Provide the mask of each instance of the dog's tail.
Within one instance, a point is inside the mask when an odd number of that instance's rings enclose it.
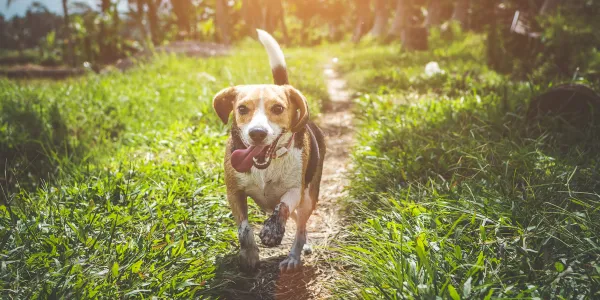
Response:
[[[274,38],[268,33],[260,29],[257,29],[258,34],[258,38],[265,48],[267,52],[275,84],[278,85],[282,85],[289,84],[286,64],[283,52],[280,46]]]

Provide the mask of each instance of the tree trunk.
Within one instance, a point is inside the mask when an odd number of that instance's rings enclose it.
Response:
[[[103,17],[100,22],[100,31],[99,50],[99,57],[102,62],[107,62],[108,60],[107,56],[110,51],[110,40],[114,37],[111,37],[108,31]],[[101,0],[101,12],[102,16],[106,16],[109,12],[110,4],[110,0]]]
[[[154,45],[158,45],[161,41],[160,37],[159,28],[158,12],[157,11],[160,4],[161,0],[147,0],[148,10],[147,14],[150,30],[151,38]]]
[[[242,0],[242,12],[246,26],[249,32],[247,33],[251,36],[256,37],[256,30],[258,27],[262,27],[263,15],[261,8],[260,2],[257,0]]]
[[[146,29],[144,25],[143,18],[144,20],[144,0],[135,0],[136,2],[136,13],[135,15],[136,21],[140,30],[141,36],[141,37],[145,43],[147,36],[147,34]]]
[[[179,34],[178,36],[182,37],[188,35],[190,31],[190,13],[192,9],[192,4],[190,0],[171,0],[172,9],[177,19],[177,23],[179,30]],[[219,4],[220,0],[217,0],[217,9],[219,8]]]
[[[278,26],[281,25],[282,33],[283,33],[285,42],[287,43],[288,36],[287,33],[287,28],[285,22],[283,5],[281,0],[267,0],[264,6],[265,8],[263,16],[264,18],[264,28],[266,31],[271,33],[276,31]]]
[[[439,25],[440,24],[441,8],[441,1],[443,0],[429,0],[429,3],[427,9],[427,17],[426,17],[424,26],[428,28]]]
[[[463,28],[466,29],[468,28],[468,13],[470,8],[471,2],[470,0],[457,0],[455,7],[453,12],[452,19],[460,23]]]
[[[370,13],[370,9],[369,5],[371,0],[356,0],[357,18],[354,31],[352,41],[357,44],[365,33]]]
[[[540,15],[552,13],[554,11],[555,11],[559,4],[563,1],[559,0],[545,0],[540,10]]]
[[[490,5],[489,16],[490,21],[487,36],[487,63],[492,69],[497,70],[499,67],[499,61],[498,49],[499,39],[496,21],[496,12],[497,0],[487,0],[486,2]]]
[[[120,18],[118,8],[118,1],[113,7],[113,26],[112,31],[113,29],[112,36],[113,34],[111,45],[111,51],[117,52],[117,46],[120,42],[121,36],[119,31],[120,23]]]
[[[388,33],[388,36],[396,38],[400,37],[404,28],[405,28],[408,22],[409,14],[411,10],[411,4],[412,4],[410,0],[396,0],[396,4],[395,15],[392,25]]]
[[[388,21],[389,14],[387,6],[387,0],[375,0],[375,18],[373,27],[370,32],[370,35],[377,37],[383,37],[386,33],[386,29]]]
[[[226,44],[230,44],[230,37],[228,19],[228,11],[227,0],[216,0],[216,23],[218,30],[218,35],[221,42]]]
[[[62,5],[64,18],[65,34],[67,38],[68,44],[67,49],[68,49],[66,57],[66,61],[70,63],[71,66],[75,67],[76,65],[76,61],[73,42],[71,34],[70,24],[70,20],[67,0],[62,0]]]
[[[340,27],[343,27],[344,19],[344,15],[339,12],[346,10],[345,9],[345,5],[347,5],[344,0],[335,0],[330,2],[330,5],[323,11],[323,15],[328,22],[329,32],[329,40],[333,42],[339,41],[343,37],[343,33]]]
[[[277,1],[280,3],[280,9],[279,20],[284,39],[284,43],[288,44],[287,43],[289,42],[289,38],[287,28],[287,26],[285,22],[285,11],[283,6],[283,2],[280,0]]]

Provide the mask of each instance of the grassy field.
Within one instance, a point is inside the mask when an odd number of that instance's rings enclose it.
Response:
[[[433,34],[430,51],[415,53],[404,52],[399,45],[373,46],[370,40],[360,45],[338,45],[286,50],[291,82],[308,96],[313,116],[328,99],[322,75],[322,65],[335,55],[340,59],[336,66],[357,94],[355,110],[358,129],[348,198],[344,200],[344,238],[331,254],[336,264],[346,266],[334,292],[340,298],[390,299],[471,298],[600,298],[600,126],[594,125],[585,130],[574,128],[554,117],[531,121],[525,117],[529,100],[553,84],[551,78],[534,77],[522,82],[487,69],[482,36],[457,34],[451,45]],[[230,56],[202,59],[162,56],[123,73],[95,74],[59,82],[17,82],[0,79],[0,252],[0,298],[76,298],[186,298],[216,295],[226,283],[213,281],[220,257],[237,252],[236,229],[224,196],[222,160],[227,131],[211,108],[213,94],[230,85],[272,82],[265,52],[256,42],[240,43]],[[436,60],[444,72],[430,76],[423,73],[424,65]],[[253,206],[252,221],[258,222],[265,217]]]
[[[251,83],[268,83],[272,81],[266,53],[256,42],[243,44],[228,57],[199,59],[163,56],[126,72],[87,76],[60,82],[15,82],[0,79],[0,152],[2,159],[0,222],[0,294],[4,297],[19,299],[64,297],[68,299],[146,297],[152,295],[166,298],[198,296],[212,287],[216,257],[228,254],[237,248],[237,232],[224,196],[222,160],[227,131],[213,111],[211,101],[216,92],[231,85]],[[314,114],[327,98],[321,77],[323,56],[313,49],[287,49],[290,79],[309,98]]]
[[[533,298],[550,299],[599,298],[600,294],[600,128],[597,124],[586,130],[570,127],[559,119],[547,118],[529,122],[525,116],[529,100],[551,84],[542,78],[526,82],[513,81],[486,68],[482,36],[462,36],[450,46],[433,39],[433,50],[420,53],[403,53],[397,45],[373,47],[362,46],[340,57],[339,69],[346,74],[350,87],[359,93],[356,110],[359,117],[358,143],[353,153],[354,169],[351,174],[350,197],[346,202],[347,228],[351,233],[337,250],[338,260],[348,266],[346,280],[339,283],[337,292],[340,298],[388,299]],[[444,72],[430,76],[423,74],[424,66],[431,61],[437,61]]]

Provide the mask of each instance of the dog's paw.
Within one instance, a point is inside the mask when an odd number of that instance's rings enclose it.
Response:
[[[280,245],[285,233],[285,225],[287,220],[289,216],[289,210],[288,206],[284,203],[280,203],[275,209],[273,214],[264,222],[264,225],[259,235],[261,240],[262,244],[268,247],[272,247]]]
[[[279,266],[281,272],[291,272],[298,271],[302,266],[302,262],[300,256],[294,256],[290,255],[280,263]]]
[[[253,248],[255,249],[241,249],[240,254],[239,260],[240,264],[240,269],[245,272],[251,272],[255,271],[258,267],[260,262],[258,248]]]

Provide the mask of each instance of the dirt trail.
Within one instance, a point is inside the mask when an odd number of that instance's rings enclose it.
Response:
[[[347,183],[345,175],[350,163],[350,151],[353,144],[354,129],[352,124],[351,97],[345,86],[345,81],[341,79],[331,65],[327,65],[324,71],[330,102],[323,107],[321,116],[316,120],[326,136],[327,153],[325,158],[319,202],[307,225],[308,244],[312,245],[312,253],[304,253],[302,257],[304,265],[302,271],[289,274],[280,274],[278,264],[286,257],[293,242],[296,228],[293,219],[288,222],[284,239],[279,247],[265,248],[259,243],[261,262],[259,271],[252,275],[242,275],[233,267],[237,262],[236,257],[226,258],[217,271],[217,276],[227,287],[220,289],[220,296],[229,299],[321,299],[330,297],[327,286],[333,283],[338,275],[334,266],[328,263],[327,259],[331,252],[329,248],[340,231],[341,226],[338,214],[339,209],[338,200],[345,195],[344,188]],[[255,224],[255,235],[260,232],[261,224]],[[260,241],[256,235],[255,240]]]

